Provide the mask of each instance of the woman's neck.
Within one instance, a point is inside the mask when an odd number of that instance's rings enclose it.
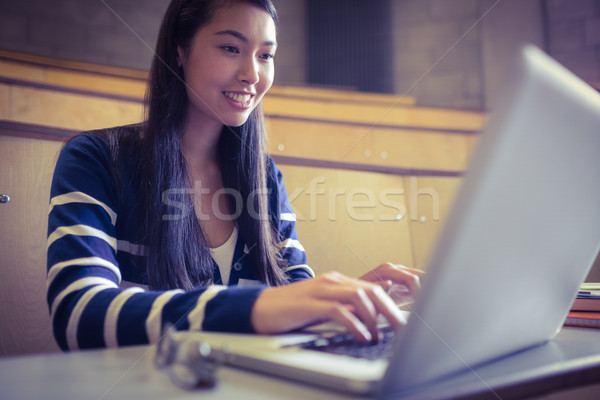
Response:
[[[213,120],[208,120],[192,113],[188,113],[188,117],[185,125],[185,129],[180,142],[181,150],[188,168],[193,175],[196,172],[204,170],[206,166],[218,165],[218,144],[223,125]]]
[[[185,161],[191,188],[193,192],[192,198],[197,216],[205,239],[209,247],[215,248],[221,246],[231,237],[235,224],[231,218],[222,218],[223,215],[230,215],[228,204],[225,196],[216,196],[223,187],[223,179],[218,154],[218,144],[223,125],[215,123],[211,120],[196,120],[188,118],[185,130],[180,142],[181,148]]]

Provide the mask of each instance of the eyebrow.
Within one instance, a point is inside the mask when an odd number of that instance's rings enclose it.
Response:
[[[219,31],[214,34],[217,35],[229,35],[233,36],[246,43],[248,42],[248,38],[245,35],[238,31],[232,30],[222,30],[224,31]],[[277,46],[277,43],[274,41],[266,41],[262,43],[262,45],[267,46]]]

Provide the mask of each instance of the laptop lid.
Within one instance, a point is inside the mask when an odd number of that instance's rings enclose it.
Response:
[[[382,384],[382,392],[388,393],[409,388],[549,340],[559,331],[579,287],[588,273],[598,251],[600,240],[600,95],[537,48],[528,46],[523,48],[504,80],[504,85],[492,114],[484,131],[450,215],[443,229],[407,325],[402,331]]]
[[[440,237],[407,325],[399,333],[392,358],[374,362],[296,348],[293,344],[319,334],[322,327],[300,334],[266,336],[197,332],[178,332],[178,338],[204,341],[224,352],[224,361],[232,365],[348,392],[387,395],[407,391],[445,376],[547,341],[559,330],[580,285],[587,273],[597,252],[600,239],[600,95],[536,48],[525,47],[506,77],[504,89],[484,131],[450,216]]]

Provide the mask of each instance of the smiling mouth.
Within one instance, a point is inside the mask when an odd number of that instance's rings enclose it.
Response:
[[[226,91],[222,93],[229,99],[233,101],[241,104],[245,106],[249,105],[249,103],[254,95],[248,94],[242,94],[231,92],[226,92]]]

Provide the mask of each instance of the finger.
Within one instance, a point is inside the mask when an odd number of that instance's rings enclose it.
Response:
[[[380,275],[381,274],[386,274],[386,270],[391,271],[398,270],[403,271],[420,276],[424,275],[425,271],[419,269],[411,268],[408,267],[401,264],[395,264],[388,262],[387,262],[378,266],[375,270],[381,269]]]
[[[381,283],[387,284],[387,281],[381,282],[377,284],[345,277],[341,279],[362,287],[362,293],[367,294],[371,303],[375,309],[375,316],[371,313],[365,318],[362,313],[355,311],[373,335],[375,342],[378,337],[377,315],[382,314],[387,321],[395,328],[406,325],[406,317],[399,309],[396,303],[387,293],[383,288]],[[392,282],[391,287],[398,285]]]
[[[378,311],[372,302],[369,295],[367,295],[366,290],[370,290],[373,285],[350,278],[344,277],[340,279],[339,284],[329,285],[320,292],[318,296],[321,299],[345,305],[351,306],[352,310],[354,314],[368,330],[372,336],[377,337],[378,333],[377,328],[377,319]]]
[[[418,275],[408,273],[404,273],[404,275],[397,277],[397,282],[404,285],[409,289],[410,293],[414,295],[420,290],[421,286],[420,276]]]
[[[372,291],[368,292],[369,295],[378,312],[383,315],[386,320],[395,328],[396,328],[406,325],[406,319],[404,314],[399,309],[394,302],[381,287],[375,286]]]
[[[367,294],[370,302],[375,309],[376,315],[363,313],[358,310],[354,309],[354,311],[361,320],[367,327],[375,339],[378,337],[377,320],[377,315],[382,314],[387,321],[395,328],[406,325],[406,320],[405,315],[399,310],[396,304],[387,294],[382,287],[376,284],[360,280],[344,277],[340,280],[347,285],[357,285],[362,288],[362,292]],[[361,303],[353,300],[351,295],[347,294],[344,299],[354,306]]]
[[[395,265],[390,263],[386,263],[378,267],[379,276],[383,279],[388,280],[398,284],[403,284],[409,288],[412,294],[415,294],[420,288],[420,277],[425,273],[422,271],[405,267],[401,265]]]
[[[399,264],[394,264],[387,262],[380,265],[373,269],[359,279],[374,282],[387,280],[394,279],[399,275],[407,274],[412,275],[420,276],[424,275],[424,271],[416,269],[409,268]]]
[[[390,290],[390,289],[394,284],[392,280],[381,280],[383,281],[374,282],[380,285],[386,292]]]
[[[375,306],[366,292],[364,288],[360,287],[354,292],[354,300],[352,304],[354,305],[354,313],[358,316],[360,320],[366,327],[372,336],[372,340],[376,341],[378,337],[377,317],[378,313]]]
[[[369,342],[373,340],[374,336],[356,315],[349,311],[347,308],[340,304],[330,303],[328,315],[330,319],[346,328],[346,330],[352,334],[358,340],[362,342]]]
[[[413,295],[417,293],[420,289],[421,285],[419,276],[403,273],[401,274],[396,274],[393,279],[388,279],[377,281],[369,281],[377,284],[383,288],[387,292],[395,287],[400,286],[404,287]]]
[[[400,264],[391,264],[397,268],[404,270],[412,274],[419,275],[417,276],[421,276],[425,275],[425,271],[419,269],[411,268],[405,266]]]
[[[402,284],[393,284],[386,292],[392,299],[397,306],[400,307],[410,304],[414,303],[414,295],[406,285]]]
[[[415,291],[410,289],[408,285],[402,284],[394,283],[390,280],[385,281],[375,282],[382,287],[388,296],[392,298],[397,307],[401,307],[413,303],[414,299]]]

